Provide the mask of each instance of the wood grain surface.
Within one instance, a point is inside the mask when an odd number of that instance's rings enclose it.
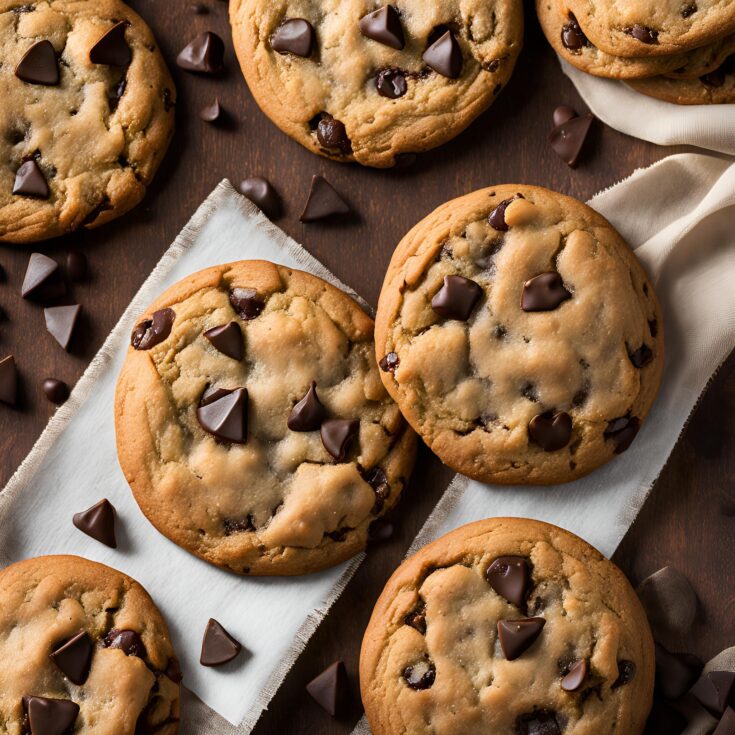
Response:
[[[177,130],[171,149],[144,203],[127,216],[96,231],[78,233],[35,248],[61,260],[70,249],[81,249],[89,256],[91,280],[73,287],[72,300],[82,305],[83,320],[68,355],[45,330],[42,309],[19,298],[20,286],[31,249],[1,248],[0,261],[4,273],[0,289],[0,357],[13,353],[22,376],[20,404],[16,410],[0,404],[0,482],[4,484],[29,451],[54,409],[41,392],[42,380],[50,375],[74,384],[155,263],[202,200],[226,176],[236,183],[249,175],[266,175],[282,193],[287,212],[278,224],[342,279],[375,305],[385,269],[395,244],[411,226],[444,201],[484,186],[510,182],[542,185],[582,199],[674,151],[642,143],[596,123],[578,170],[572,171],[553,154],[546,141],[554,107],[562,103],[585,109],[542,36],[528,4],[526,44],[514,76],[493,107],[455,141],[422,157],[412,168],[399,172],[366,170],[317,158],[286,137],[263,116],[250,96],[233,55],[225,1],[202,0],[209,14],[197,15],[187,0],[135,0],[134,6],[153,27],[178,85]],[[701,604],[696,628],[678,648],[707,658],[735,641],[735,484],[735,360],[732,356],[715,378],[679,442],[650,499],[615,557],[634,582],[669,563],[691,577]],[[348,733],[359,714],[356,675],[360,640],[374,601],[453,474],[422,447],[416,472],[395,516],[397,533],[390,541],[373,550],[310,643],[256,729],[257,735]],[[322,173],[349,198],[360,216],[357,222],[343,226],[302,225],[298,220],[312,174]],[[355,704],[346,718],[333,720],[306,695],[303,684],[338,657],[346,662],[355,690]],[[227,43],[227,73],[215,79],[180,72],[173,62],[178,51],[195,35],[206,30],[218,32]],[[218,97],[228,115],[223,125],[212,126],[199,120],[198,111]]]

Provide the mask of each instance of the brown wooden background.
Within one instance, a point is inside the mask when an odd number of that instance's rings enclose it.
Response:
[[[22,376],[22,400],[17,410],[0,404],[0,483],[4,484],[33,445],[53,410],[41,391],[42,378],[53,376],[74,383],[149,272],[201,201],[223,177],[236,182],[249,175],[266,175],[283,194],[287,215],[278,223],[337,275],[375,305],[386,264],[399,237],[440,203],[486,185],[511,182],[540,184],[583,199],[672,151],[631,139],[597,123],[579,168],[573,172],[551,152],[546,141],[554,106],[563,103],[584,109],[570,82],[563,76],[528,7],[527,44],[513,78],[492,109],[455,141],[423,157],[413,168],[399,172],[382,172],[335,164],[313,156],[283,135],[257,109],[241,77],[230,43],[226,1],[200,0],[211,12],[197,16],[190,0],[134,0],[135,7],[152,26],[175,75],[179,93],[176,136],[162,168],[144,203],[129,215],[94,232],[82,232],[41,246],[44,252],[61,258],[71,248],[87,252],[93,277],[73,290],[73,299],[82,304],[84,319],[70,354],[64,353],[45,330],[41,308],[19,298],[19,291],[30,250],[0,248],[3,277],[0,287],[0,356],[14,354]],[[710,387],[673,454],[650,499],[615,557],[634,583],[664,565],[671,563],[691,577],[701,603],[700,618],[690,638],[681,641],[680,649],[707,658],[735,640],[735,358],[730,358]],[[397,533],[391,541],[374,550],[311,641],[256,729],[256,734],[347,733],[360,712],[357,702],[349,718],[334,722],[304,693],[303,684],[335,659],[344,658],[355,685],[360,640],[374,600],[452,476],[425,449],[420,453],[416,473],[396,516]],[[298,219],[312,173],[322,172],[352,201],[360,221],[346,226],[301,225]],[[227,42],[227,73],[216,79],[189,75],[173,65],[176,54],[193,36],[205,30],[216,30]],[[228,113],[226,123],[215,127],[200,121],[197,112],[217,96]]]

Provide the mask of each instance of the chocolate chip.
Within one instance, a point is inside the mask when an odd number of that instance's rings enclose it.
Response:
[[[112,628],[102,640],[102,647],[122,650],[125,655],[144,658],[146,654],[146,649],[140,636],[137,632],[127,629],[121,630]]]
[[[405,616],[404,620],[405,624],[415,629],[424,636],[427,631],[426,613],[425,606],[422,602],[416,609]]]
[[[735,673],[727,671],[711,671],[700,678],[691,691],[695,698],[711,713],[717,717],[722,716],[728,706],[735,707]]]
[[[402,675],[407,684],[411,689],[418,690],[424,690],[430,688],[434,683],[436,676],[436,672],[434,664],[426,661],[421,661],[416,664],[407,667],[403,670]]]
[[[200,658],[200,665],[208,667],[214,667],[222,665],[234,659],[242,651],[242,646],[235,638],[231,636],[219,622],[210,617],[203,636]]]
[[[212,75],[221,73],[224,68],[224,42],[217,34],[208,31],[198,36],[193,40],[179,53],[176,62],[179,67],[188,71]]]
[[[605,439],[611,439],[615,444],[614,453],[619,454],[625,451],[629,448],[636,436],[640,428],[641,424],[639,418],[628,415],[626,416],[617,418],[610,421],[604,434]]]
[[[149,350],[166,340],[170,334],[176,317],[175,312],[170,308],[164,308],[153,313],[152,319],[143,321],[136,326],[131,336],[131,344],[134,349],[139,350]]]
[[[30,733],[34,735],[65,735],[70,732],[76,721],[80,708],[77,704],[69,700],[57,699],[35,696],[23,696],[23,704],[27,714]]]
[[[240,361],[244,358],[244,344],[243,335],[239,325],[233,321],[226,325],[222,325],[208,330],[203,333],[205,337],[218,351],[235,360]]]
[[[558,272],[553,271],[541,274],[525,282],[521,300],[521,307],[523,311],[532,312],[552,311],[559,307],[564,301],[572,298],[572,294],[564,287],[562,277]]]
[[[17,399],[18,375],[13,355],[10,355],[0,360],[0,401],[11,406],[15,406]]]
[[[573,168],[577,166],[580,155],[594,118],[591,114],[573,118],[562,124],[555,127],[549,135],[549,142],[552,148],[563,161]]]
[[[561,682],[561,687],[564,691],[571,692],[578,691],[583,685],[589,673],[589,665],[587,659],[581,659],[573,663],[564,677]]]
[[[271,48],[281,54],[292,54],[305,58],[310,56],[315,45],[315,34],[313,26],[306,20],[301,18],[287,19],[271,36]]]
[[[516,196],[505,200],[499,203],[493,210],[488,217],[488,222],[495,230],[504,232],[508,231],[509,227],[505,220],[505,213],[508,206],[517,198],[524,198],[520,193]]]
[[[43,40],[36,43],[28,49],[16,67],[15,72],[16,77],[28,83],[50,86],[58,85],[60,77],[56,52],[49,40]]]
[[[533,417],[527,426],[530,439],[541,447],[544,451],[549,452],[560,450],[568,445],[572,435],[572,421],[570,415],[565,412],[559,412],[555,414],[549,412]]]
[[[65,306],[48,307],[44,309],[44,316],[47,330],[56,340],[64,350],[68,349],[78,318],[81,309],[80,305],[69,305]]]
[[[431,302],[432,309],[443,318],[464,321],[468,320],[476,304],[483,294],[482,288],[474,281],[458,275],[444,276],[443,286],[433,298]]]
[[[626,33],[642,43],[649,44],[654,44],[658,42],[658,31],[652,29],[639,24],[635,24],[625,30]]]
[[[330,419],[322,423],[320,429],[321,440],[325,449],[336,461],[341,462],[344,458],[348,447],[351,442],[359,433],[360,422],[356,419],[351,420],[345,419]]]
[[[324,115],[318,123],[316,132],[319,143],[326,148],[339,150],[341,153],[346,154],[350,153],[352,149],[344,124],[330,115]]]
[[[58,264],[52,259],[40,253],[31,253],[21,289],[21,297],[42,301],[50,301],[65,294],[66,288]]]
[[[448,78],[454,79],[459,77],[461,73],[463,65],[463,61],[462,52],[459,44],[451,32],[448,30],[426,49],[422,56],[422,58],[428,66],[438,73]]]
[[[630,361],[635,367],[641,369],[650,363],[653,357],[653,351],[646,345],[644,344],[633,352],[629,354]]]
[[[226,517],[223,521],[224,532],[225,536],[230,536],[237,533],[248,532],[254,531],[255,529],[252,516],[248,515],[246,518],[239,520],[234,520]]]
[[[391,492],[391,488],[384,470],[380,466],[376,466],[361,472],[362,478],[370,485],[376,496],[376,502],[374,510],[376,513],[381,511],[385,501],[387,500]]]
[[[272,220],[278,219],[282,213],[282,205],[280,197],[270,182],[264,178],[260,177],[252,177],[242,181],[238,188],[243,195],[261,209],[266,216]]]
[[[688,3],[682,8],[681,12],[681,16],[686,19],[692,16],[698,10],[696,3]]]
[[[570,13],[568,19],[567,23],[563,25],[561,33],[561,39],[564,47],[571,51],[575,52],[579,51],[584,47],[589,45],[589,41],[579,25],[578,21],[574,15]]]
[[[531,583],[531,571],[527,558],[515,556],[503,556],[495,559],[488,568],[485,576],[492,589],[509,602],[519,608],[525,610],[526,599]]]
[[[252,288],[248,288],[236,287],[231,290],[229,296],[230,303],[233,308],[243,320],[248,321],[258,317],[265,307],[265,301],[258,296],[256,290]]]
[[[556,718],[555,713],[547,710],[540,710],[518,717],[516,723],[516,728],[518,735],[561,735],[562,731]]]
[[[103,499],[91,507],[84,511],[77,513],[73,516],[73,525],[89,536],[111,548],[117,548],[115,532],[115,508],[107,499]]]
[[[658,643],[655,647],[655,672],[656,692],[666,700],[673,701],[680,699],[694,684],[702,672],[703,664],[697,657],[687,654],[672,653]]]
[[[375,82],[378,93],[382,96],[391,99],[397,99],[406,94],[408,88],[405,74],[401,70],[394,68],[387,68],[378,72]]]
[[[388,352],[379,362],[379,367],[385,372],[389,372],[394,373],[400,364],[400,360],[398,356],[395,352]]]
[[[200,110],[199,116],[201,120],[210,123],[215,123],[222,117],[222,109],[218,98],[216,98],[212,104],[206,106]]]
[[[67,399],[69,395],[69,389],[66,383],[60,380],[53,378],[46,378],[43,383],[42,386],[44,393],[49,401],[56,404],[63,404]]]
[[[305,395],[293,408],[288,418],[287,422],[288,428],[293,431],[302,432],[314,431],[320,428],[322,422],[326,417],[326,410],[319,400],[316,390],[316,382],[312,382],[310,387]]]
[[[540,635],[546,622],[542,617],[513,620],[502,620],[497,623],[498,636],[503,653],[507,660],[512,661],[520,657],[524,652],[530,648]]]
[[[614,689],[629,684],[635,678],[636,670],[636,666],[634,662],[629,660],[620,660],[617,662],[618,668],[618,677],[610,688]]]
[[[306,689],[310,696],[328,713],[333,717],[341,714],[345,711],[349,698],[349,685],[345,666],[342,661],[336,661],[306,685]]]
[[[300,219],[304,223],[310,223],[330,218],[342,218],[352,213],[351,208],[339,193],[321,175],[315,175],[312,179],[310,191],[305,207]]]
[[[576,111],[570,107],[566,106],[557,106],[553,113],[553,123],[555,127],[562,125],[572,119],[577,117]]]
[[[394,7],[387,5],[363,17],[359,22],[359,29],[364,36],[397,50],[402,50],[406,44],[399,14]]]
[[[90,61],[94,64],[99,64],[120,67],[126,67],[132,62],[132,52],[125,38],[125,32],[127,24],[124,20],[117,23],[100,38],[91,49],[89,53]]]
[[[201,402],[196,412],[198,420],[203,429],[222,441],[233,443],[243,444],[247,443],[248,411],[248,392],[244,387],[232,390],[219,389]]]
[[[50,196],[50,191],[46,180],[43,173],[37,163],[35,159],[29,159],[22,163],[16,172],[12,193],[15,195],[27,196],[35,198],[46,199]]]
[[[735,735],[735,709],[728,707],[712,735]]]
[[[636,590],[656,637],[664,641],[676,635],[680,640],[689,633],[696,619],[698,605],[696,593],[687,577],[671,566],[666,566],[647,577],[639,584]]]
[[[66,254],[65,265],[66,274],[70,281],[75,282],[82,282],[87,279],[88,269],[86,256],[82,253],[77,251],[73,251]]]
[[[378,518],[369,525],[367,534],[368,538],[368,545],[373,546],[378,545],[387,541],[392,538],[395,532],[394,524],[385,518]]]
[[[85,683],[89,673],[94,646],[86,632],[82,630],[53,651],[49,657],[74,685],[81,685]]]

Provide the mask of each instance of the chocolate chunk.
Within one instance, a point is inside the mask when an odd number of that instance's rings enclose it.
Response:
[[[614,419],[610,421],[604,434],[605,439],[609,439],[613,441],[615,445],[614,454],[620,454],[629,448],[636,436],[640,428],[641,424],[640,420],[636,417],[628,415]]]
[[[589,673],[589,665],[587,659],[581,659],[573,663],[564,677],[561,682],[561,687],[564,691],[571,692],[578,691],[583,685]]]
[[[248,199],[261,209],[266,216],[272,220],[278,219],[282,213],[282,205],[280,197],[270,182],[264,178],[260,177],[252,177],[242,181],[238,187],[240,192]]]
[[[198,36],[193,40],[179,53],[176,62],[179,67],[188,71],[212,75],[221,73],[224,68],[224,42],[217,34],[208,31]]]
[[[517,198],[524,198],[520,193],[516,196],[505,200],[499,203],[493,210],[488,217],[488,222],[495,230],[504,232],[508,231],[509,227],[505,220],[505,213],[508,206]]]
[[[680,713],[658,698],[655,697],[652,709],[645,727],[644,735],[681,735],[687,727],[687,719]]]
[[[43,40],[36,43],[28,49],[16,67],[15,75],[23,81],[32,84],[51,86],[58,85],[60,78],[57,58],[54,46],[47,40]]]
[[[318,122],[316,134],[319,142],[325,148],[338,150],[344,154],[350,153],[352,149],[344,124],[330,115],[324,115]]]
[[[336,661],[306,685],[306,690],[315,701],[328,713],[332,716],[338,716],[344,712],[349,698],[349,685],[345,666],[342,661]]]
[[[562,731],[553,712],[546,710],[542,710],[520,716],[517,720],[516,727],[518,735],[561,735]]]
[[[497,630],[501,648],[507,660],[512,661],[520,657],[524,652],[530,648],[540,635],[546,622],[543,618],[535,617],[516,620],[502,620],[497,622]]]
[[[444,276],[443,286],[433,298],[431,302],[432,309],[443,318],[464,321],[468,320],[476,304],[483,294],[482,288],[474,281],[458,275]]]
[[[712,735],[735,735],[735,709],[728,707]]]
[[[99,64],[118,67],[126,67],[132,62],[132,52],[125,38],[125,33],[127,22],[121,21],[117,23],[100,38],[90,50],[89,55],[90,61],[94,64]]]
[[[413,611],[404,617],[404,623],[415,629],[423,635],[425,635],[427,631],[427,626],[425,605],[422,601],[419,606]]]
[[[18,375],[13,355],[10,355],[0,360],[0,401],[11,406],[15,406],[17,399]]]
[[[84,511],[77,513],[73,516],[73,525],[84,533],[111,548],[117,548],[115,532],[115,508],[107,499],[103,499],[91,507]]]
[[[576,167],[583,147],[594,118],[590,113],[579,117],[573,118],[553,129],[549,135],[549,143],[560,158],[572,168]]]
[[[395,370],[399,367],[400,361],[398,355],[394,352],[388,352],[379,362],[379,366],[384,372],[388,372],[395,373]]]
[[[376,496],[376,500],[373,512],[378,513],[381,511],[385,502],[390,496],[391,488],[384,470],[380,466],[376,466],[361,472],[363,479],[370,485]]]
[[[683,7],[681,11],[681,16],[686,19],[690,17],[696,12],[698,8],[696,3],[689,3]]]
[[[82,630],[51,653],[50,657],[56,665],[74,685],[84,685],[89,673],[94,646],[86,632]]]
[[[66,290],[58,264],[52,259],[40,253],[32,253],[29,260],[21,289],[22,298],[29,298],[44,301],[52,300],[64,294]]]
[[[196,412],[198,421],[204,430],[225,442],[244,444],[247,442],[247,434],[248,392],[244,387],[232,390],[220,389],[202,401]]]
[[[316,382],[312,382],[310,387],[306,394],[293,408],[288,418],[287,423],[289,429],[293,431],[302,432],[314,431],[319,429],[326,416],[326,410],[319,400],[316,390]]]
[[[49,401],[56,404],[63,404],[67,399],[69,395],[69,389],[66,383],[60,380],[53,378],[46,378],[43,383],[42,386],[44,393]]]
[[[555,127],[562,125],[572,119],[577,117],[576,111],[567,106],[557,106],[553,113],[553,123]]]
[[[698,604],[695,591],[686,576],[671,566],[667,566],[650,575],[639,584],[636,591],[657,638],[664,640],[672,635],[681,638],[689,633],[696,618]]]
[[[700,676],[703,666],[702,662],[694,656],[687,654],[672,653],[657,643],[655,647],[655,670],[656,692],[666,700],[673,701],[680,699],[694,684]]]
[[[176,317],[175,312],[170,308],[164,308],[153,313],[152,319],[143,321],[137,325],[132,334],[131,339],[131,343],[134,349],[139,350],[149,350],[166,340],[170,334]]]
[[[635,23],[633,26],[625,29],[625,32],[640,42],[647,44],[656,44],[658,41],[658,31],[652,29]]]
[[[569,51],[577,52],[590,43],[581,28],[576,18],[573,14],[569,13],[568,22],[562,26],[561,37],[562,43]]]
[[[44,309],[44,314],[47,330],[56,340],[64,350],[68,350],[75,326],[77,322],[81,307],[76,305],[49,307]]]
[[[544,451],[549,452],[560,450],[568,445],[572,435],[572,419],[566,412],[559,412],[555,414],[549,412],[533,417],[527,426],[530,439],[541,447]]]
[[[315,32],[313,27],[307,20],[300,18],[293,18],[285,21],[271,36],[271,48],[281,54],[292,54],[305,58],[310,56],[315,46]]]
[[[233,321],[226,325],[222,325],[208,330],[204,333],[205,338],[220,352],[235,360],[240,361],[244,358],[244,343],[242,331],[237,323]]]
[[[46,180],[43,173],[37,163],[35,159],[29,159],[22,163],[16,172],[12,193],[15,195],[27,196],[35,198],[46,199],[50,196],[50,191]]]
[[[459,44],[451,32],[448,29],[443,35],[426,49],[422,56],[422,58],[428,66],[438,73],[448,78],[454,79],[459,77],[461,73],[463,65],[463,61],[462,52]]]
[[[418,690],[424,690],[429,688],[433,685],[436,676],[436,672],[434,664],[426,661],[421,661],[416,664],[407,667],[403,670],[402,675],[407,684],[411,689]]]
[[[538,312],[555,310],[564,301],[572,298],[572,294],[564,287],[562,277],[558,272],[553,271],[541,274],[525,282],[521,300],[521,307],[524,312]]]
[[[66,735],[71,732],[81,707],[70,700],[49,698],[36,696],[23,696],[23,702],[27,715],[31,735]]]
[[[359,25],[360,31],[364,36],[397,50],[402,50],[406,44],[399,14],[394,7],[387,5],[361,18]]]
[[[214,619],[210,618],[205,630],[202,642],[200,658],[200,665],[208,667],[214,667],[222,665],[234,659],[242,651],[242,646],[235,638],[231,636],[219,622]]]
[[[82,282],[87,279],[88,271],[87,260],[84,254],[73,250],[66,255],[65,264],[66,274],[70,281],[75,282]]]
[[[735,673],[727,671],[711,671],[700,678],[692,689],[692,695],[711,713],[717,717],[722,716],[728,706],[735,707]]]
[[[265,306],[265,301],[258,296],[256,289],[237,287],[230,290],[229,300],[232,307],[243,320],[248,321],[256,318],[263,310]]]
[[[344,458],[348,447],[351,442],[359,433],[360,422],[356,419],[351,420],[343,419],[331,419],[321,423],[320,433],[322,442],[325,449],[336,461],[341,462]]]
[[[206,106],[200,110],[199,116],[201,120],[210,123],[214,123],[218,121],[222,115],[222,109],[218,98],[216,98],[212,104]]]
[[[486,571],[486,578],[491,587],[506,600],[520,609],[525,610],[526,599],[531,583],[531,571],[527,558],[515,556],[502,556],[494,560]]]
[[[394,68],[387,68],[378,72],[375,83],[378,93],[382,96],[391,99],[397,99],[406,94],[408,88],[405,74],[401,70]]]
[[[636,666],[634,662],[629,660],[618,660],[618,677],[610,688],[614,689],[629,684],[635,678],[636,670]]]
[[[325,178],[316,174],[312,179],[309,195],[303,212],[299,220],[304,223],[310,223],[330,218],[345,217],[353,212],[350,207],[340,194],[329,183]]]
[[[123,630],[115,629],[111,629],[101,641],[103,648],[121,649],[125,655],[144,658],[146,654],[146,649],[140,636],[137,632],[127,629]]]
[[[650,363],[653,357],[653,351],[646,345],[644,344],[633,352],[629,354],[630,361],[635,367],[641,369]]]

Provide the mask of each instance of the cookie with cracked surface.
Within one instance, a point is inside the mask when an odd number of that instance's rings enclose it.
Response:
[[[0,95],[4,101],[0,115],[0,242],[25,243],[63,235],[80,227],[97,227],[125,213],[142,199],[160,163],[173,132],[175,89],[152,33],[142,19],[120,0],[102,0],[92,3],[75,0],[45,0],[29,3],[24,0],[0,0],[0,40],[4,62],[0,70]]]
[[[208,561],[238,573],[258,575],[295,575],[329,567],[355,555],[365,547],[369,525],[395,505],[411,471],[416,439],[381,383],[374,354],[373,321],[351,297],[315,276],[264,261],[243,261],[204,270],[174,285],[153,304],[134,329],[131,346],[117,385],[115,409],[119,461],[142,510],[157,529],[182,547]]]
[[[19,562],[0,571],[0,646],[4,662],[0,672],[0,712],[5,732],[69,732],[108,735],[174,735],[178,730],[181,673],[164,619],[145,590],[134,579],[104,565],[73,556],[45,556]],[[43,730],[43,723],[55,722],[56,730]]]
[[[585,733],[641,735],[651,705],[654,675],[654,645],[643,608],[622,572],[583,540],[557,527],[532,520],[495,518],[466,525],[431,543],[401,565],[388,582],[375,607],[364,637],[360,660],[361,696],[373,735],[455,735],[581,735]]]
[[[376,319],[376,343],[383,381],[409,422],[444,463],[467,476],[486,482],[509,484],[553,484],[579,478],[628,448],[651,406],[659,386],[664,358],[661,314],[654,291],[640,263],[609,222],[581,202],[545,189],[522,185],[505,185],[481,190],[441,206],[406,235],[394,253],[383,284]]]
[[[233,0],[229,8],[235,48],[247,83],[262,110],[280,128],[311,151],[338,161],[355,161],[366,166],[392,167],[403,155],[429,150],[455,137],[492,103],[509,78],[522,45],[523,21],[521,0],[451,0],[429,3],[419,0],[399,0],[388,5],[372,0]]]

